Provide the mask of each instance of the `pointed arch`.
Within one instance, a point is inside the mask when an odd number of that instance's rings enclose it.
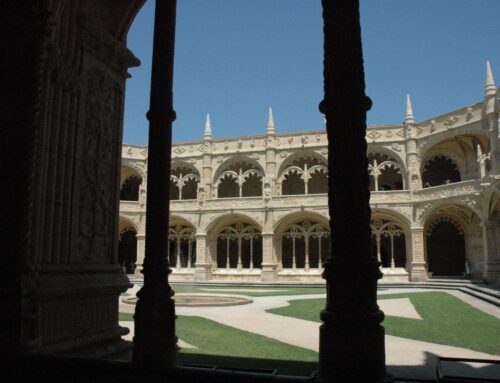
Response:
[[[196,199],[197,197],[198,186],[201,179],[198,169],[192,165],[186,162],[177,161],[171,165],[170,186],[170,200],[185,200]]]
[[[127,201],[139,201],[140,188],[142,184],[143,180],[142,175],[137,168],[129,165],[122,165],[121,169],[121,173],[120,196],[120,200]]]
[[[262,184],[265,174],[261,166],[255,160],[242,156],[238,156],[225,161],[217,170],[214,179],[214,188],[216,188],[218,198],[262,196]]]
[[[373,191],[396,190],[403,190],[405,182],[405,171],[403,166],[394,158],[382,152],[371,150],[368,155],[368,171],[370,178],[370,190]]]
[[[277,181],[280,186],[281,194],[286,195],[315,194],[328,193],[328,169],[326,159],[317,153],[312,151],[299,151],[286,159],[280,167],[279,175]]]

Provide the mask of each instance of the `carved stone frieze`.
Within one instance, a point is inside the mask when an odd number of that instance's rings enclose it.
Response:
[[[185,148],[181,146],[178,146],[173,149],[173,152],[177,154],[181,154],[185,152],[186,150]]]
[[[382,136],[382,134],[377,131],[372,131],[367,134],[367,136],[368,138],[374,141],[378,139],[378,138]]]
[[[426,188],[421,190],[415,194],[415,201],[441,200],[458,196],[471,195],[480,191],[480,185],[474,180],[457,183],[439,186],[431,188]]]
[[[371,192],[370,203],[373,204],[389,204],[406,203],[411,202],[411,194],[407,191],[395,191],[390,193],[380,192]]]
[[[132,168],[144,178],[146,175],[146,164],[142,161],[133,160],[127,159],[123,159],[122,161],[122,165]]]
[[[77,179],[78,197],[78,226],[76,242],[76,262],[92,262],[103,263],[112,262],[114,254],[113,244],[108,239],[114,237],[115,227],[115,200],[117,152],[119,148],[117,144],[120,131],[121,100],[122,96],[120,85],[109,77],[108,72],[95,68],[90,68],[86,74],[86,99],[85,103],[86,117],[81,130],[80,153],[81,157],[79,163],[81,170]]]

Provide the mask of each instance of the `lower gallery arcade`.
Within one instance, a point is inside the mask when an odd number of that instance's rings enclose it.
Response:
[[[330,233],[327,217],[305,211],[285,218],[270,232],[264,232],[259,222],[242,214],[224,214],[202,234],[187,220],[173,216],[169,232],[169,263],[173,271],[173,280],[184,280],[299,281],[321,281],[322,261],[328,257],[330,249]],[[374,212],[371,223],[372,233],[371,241],[372,251],[379,261],[386,281],[411,281],[412,259],[424,259],[428,276],[464,276],[481,279],[483,245],[482,230],[477,219],[472,219],[468,224],[460,219],[458,212],[474,214],[458,206],[450,205],[429,217],[422,228],[412,230],[402,218],[387,212]],[[141,252],[144,248],[144,238],[137,234],[137,229],[132,222],[122,217],[120,236],[120,261],[126,274],[138,273],[142,266]],[[411,246],[416,242],[425,244],[416,255]]]

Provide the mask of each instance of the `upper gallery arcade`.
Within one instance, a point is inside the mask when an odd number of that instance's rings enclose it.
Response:
[[[210,119],[207,114],[203,140],[173,144],[170,186],[171,202],[171,220],[169,232],[169,257],[174,279],[273,281],[319,281],[323,262],[329,252],[327,138],[324,130],[277,134],[271,108],[265,135],[213,139]],[[367,134],[372,216],[372,250],[381,262],[385,281],[422,281],[432,276],[465,276],[500,283],[500,135],[499,130],[500,90],[495,86],[490,64],[487,63],[484,99],[474,104],[419,122],[415,121],[409,95],[406,101],[404,124],[368,126]],[[144,254],[147,147],[124,144],[122,150],[120,221],[120,262],[128,274],[142,268]]]

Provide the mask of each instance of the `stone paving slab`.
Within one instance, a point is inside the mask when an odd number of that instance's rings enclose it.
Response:
[[[387,316],[393,316],[406,318],[413,319],[422,319],[416,310],[414,306],[409,298],[399,298],[395,299],[387,299],[379,300],[378,304],[380,308],[385,314]]]

